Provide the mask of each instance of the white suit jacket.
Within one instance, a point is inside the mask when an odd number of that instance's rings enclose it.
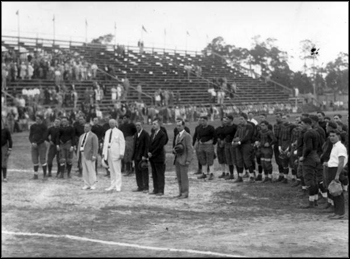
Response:
[[[108,157],[108,151],[111,155],[113,160],[118,160],[120,159],[120,155],[124,155],[125,149],[125,141],[123,133],[117,128],[115,126],[115,128],[107,130],[105,134],[102,154],[105,159],[109,158]],[[112,135],[111,142],[109,143],[110,133],[112,129]],[[110,145],[110,146],[109,150],[108,148],[109,144]]]

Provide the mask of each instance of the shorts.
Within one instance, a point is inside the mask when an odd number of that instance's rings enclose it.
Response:
[[[214,162],[214,145],[212,144],[198,144],[198,159],[201,165],[207,165],[212,166]]]
[[[32,161],[34,165],[34,166],[39,165],[39,161],[42,166],[46,165],[46,155],[47,147],[45,142],[42,143],[37,145],[37,147],[31,147],[31,153]]]

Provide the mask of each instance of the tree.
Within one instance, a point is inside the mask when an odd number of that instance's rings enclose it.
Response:
[[[101,44],[103,45],[111,43],[114,38],[114,35],[110,34],[105,34],[107,35],[104,35],[92,40],[91,43],[97,44]]]

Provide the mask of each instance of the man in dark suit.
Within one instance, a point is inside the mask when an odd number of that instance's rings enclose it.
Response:
[[[153,121],[152,126],[153,132],[151,136],[151,142],[149,150],[148,155],[151,165],[152,171],[153,184],[154,190],[149,194],[154,194],[158,196],[164,195],[165,175],[165,153],[164,146],[167,141],[165,133],[161,130],[158,119]]]
[[[135,124],[137,132],[134,136],[134,151],[133,153],[132,160],[134,160],[136,176],[136,180],[138,188],[132,191],[137,192],[143,191],[144,193],[148,193],[149,187],[149,175],[148,168],[142,168],[141,169],[139,165],[141,161],[147,161],[148,157],[148,153],[150,141],[150,137],[148,133],[143,128],[143,121],[137,121]]]
[[[178,134],[175,141],[175,147],[173,151],[175,154],[175,164],[176,172],[179,188],[179,195],[175,197],[181,199],[188,198],[189,192],[188,169],[191,162],[193,158],[193,153],[192,138],[190,134],[184,130],[185,125],[185,121],[178,120],[177,123]],[[182,144],[183,148],[183,152],[180,153],[176,152],[176,145]]]

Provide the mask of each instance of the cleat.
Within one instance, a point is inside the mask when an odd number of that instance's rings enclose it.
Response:
[[[197,179],[205,179],[207,176],[203,173],[201,176],[197,177]]]
[[[213,180],[214,178],[213,173],[210,173],[208,180]]]
[[[235,183],[239,183],[243,182],[243,178],[242,177],[238,177],[235,181],[232,182]]]
[[[255,179],[255,181],[262,181],[262,174],[258,174],[258,175]]]
[[[37,180],[38,179],[38,175],[34,174],[33,178],[30,179]]]
[[[225,178],[226,174],[224,171],[218,178]]]
[[[230,180],[234,179],[233,173],[232,175],[230,174],[228,174],[225,178],[225,180]]]
[[[270,182],[273,180],[271,178],[267,177],[265,177],[262,182],[264,183],[266,182]]]
[[[255,183],[255,181],[254,177],[250,177],[249,182],[250,183]]]

